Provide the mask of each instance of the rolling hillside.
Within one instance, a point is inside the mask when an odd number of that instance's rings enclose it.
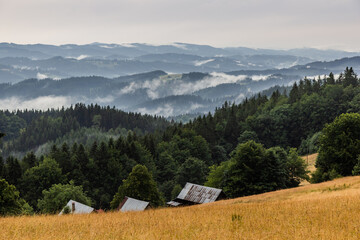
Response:
[[[222,201],[214,203],[182,208],[171,208],[129,213],[112,213],[71,216],[61,216],[11,217],[0,218],[0,224],[4,230],[0,232],[0,239],[358,239],[360,232],[358,217],[360,213],[360,177],[347,177],[332,181],[257,195]]]
[[[309,76],[315,76],[324,74],[330,71],[336,72],[337,66],[340,71],[347,66],[359,66],[345,62],[354,62],[353,57],[360,56],[357,52],[311,49],[275,50],[263,49],[237,48],[216,48],[211,46],[180,43],[156,46],[145,44],[108,44],[98,43],[82,45],[70,44],[60,46],[39,44],[31,45],[26,45],[6,43],[0,43],[0,83],[14,83],[31,78],[43,79],[47,78],[58,79],[96,75],[109,78],[158,70],[162,70],[171,73],[200,72],[232,72],[237,71],[246,72],[250,71],[261,72],[271,72],[271,74],[277,74]],[[323,62],[318,61],[333,61],[333,63]]]

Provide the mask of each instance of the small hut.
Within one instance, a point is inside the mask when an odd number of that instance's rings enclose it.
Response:
[[[149,208],[149,202],[143,201],[125,196],[123,201],[120,203],[118,208],[116,209],[119,211],[125,212],[132,211],[142,211]]]
[[[223,199],[227,198],[226,197],[225,193],[220,189],[209,187],[204,186],[191,183],[186,183],[186,185],[175,199],[167,203],[168,206],[174,207],[186,205],[192,205],[197,204],[208,203],[216,201]]]
[[[69,213],[76,214],[88,214],[93,212],[94,210],[95,209],[91,207],[73,200],[70,200],[62,210],[59,214],[60,215],[62,215],[64,211],[64,210],[67,206],[72,211]]]

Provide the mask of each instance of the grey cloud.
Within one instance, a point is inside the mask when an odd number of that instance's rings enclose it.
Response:
[[[145,42],[154,43],[189,42],[222,46],[238,46],[284,48],[323,46],[359,50],[360,32],[356,31],[360,20],[360,4],[358,0],[305,0],[301,1],[293,0],[243,0],[239,1],[227,0],[170,1],[166,0],[121,0],[82,0],[74,1],[36,0],[32,1],[16,0],[1,2],[0,13],[0,22],[7,23],[0,30],[3,41],[17,42],[63,43],[114,42]],[[343,38],[350,34],[351,38]]]
[[[42,96],[37,98],[26,100],[22,100],[21,98],[15,97],[8,98],[4,99],[0,99],[0,109],[17,110],[17,109],[21,110],[26,109],[34,109],[45,110],[53,108],[58,109],[56,108],[61,108],[62,106],[66,107],[70,106],[73,101],[74,100],[70,97],[66,96]]]
[[[186,109],[177,109],[171,104],[164,104],[163,106],[159,106],[154,109],[146,108],[139,108],[135,111],[142,113],[143,114],[148,114],[167,117],[181,114],[185,114],[193,112],[204,107],[204,105],[195,103],[193,103]]]
[[[150,99],[154,99],[172,95],[178,95],[191,94],[199,90],[211,87],[214,87],[220,84],[229,83],[234,83],[242,81],[249,76],[243,75],[239,75],[235,76],[222,73],[215,72],[210,74],[210,76],[198,81],[192,82],[188,82],[178,79],[163,81],[159,79],[155,79],[150,81],[146,81],[142,83],[131,82],[126,86],[118,92],[118,95],[125,94],[130,94],[134,92],[139,89],[146,89],[147,94]],[[269,76],[254,76],[254,80],[264,80]]]
[[[223,73],[219,73],[213,72],[215,73],[211,73],[211,76],[195,82],[185,82],[181,83],[178,87],[174,89],[174,95],[177,95],[190,94],[196,91],[206,88],[210,87],[214,87],[220,84],[229,83],[235,83],[244,80],[248,76],[244,75],[238,75],[236,76],[230,75]]]
[[[136,90],[141,88],[141,85],[134,82],[131,82],[130,84],[123,88],[119,91],[119,95],[124,94],[130,94],[135,92]]]
[[[142,108],[137,109],[137,112],[139,112],[143,114],[148,114],[169,117],[167,116],[172,116],[174,112],[174,108],[169,104],[165,104],[165,105],[157,107],[156,109],[152,109]]]
[[[110,95],[103,97],[98,97],[91,99],[84,97],[62,96],[58,96],[51,95],[47,96],[41,96],[36,98],[28,99],[23,99],[19,97],[12,97],[8,98],[0,99],[0,109],[16,110],[31,109],[45,110],[53,108],[55,109],[65,107],[69,107],[74,104],[81,102],[89,104],[92,103],[105,104],[110,104],[114,101],[115,97]]]
[[[43,73],[38,72],[36,76],[36,78],[40,80],[48,78],[49,77],[45,74],[41,74]]]

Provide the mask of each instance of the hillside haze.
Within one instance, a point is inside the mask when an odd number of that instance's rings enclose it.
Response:
[[[358,56],[360,53],[330,50],[306,49],[276,50],[243,48],[217,48],[213,46],[178,43],[157,46],[137,43],[127,44],[108,44],[96,43],[84,45],[69,44],[60,46],[39,44],[31,45],[24,45],[8,43],[0,43],[0,82],[7,82],[21,81],[27,78],[63,78],[75,76],[87,76],[94,75],[108,77],[113,77],[157,70],[161,70],[172,73],[197,72],[224,72],[240,70],[255,70],[278,69],[304,64],[315,61],[328,61],[340,58]]]
[[[178,43],[157,46],[137,43],[125,44],[110,44],[96,43],[84,45],[69,44],[60,46],[39,44],[27,45],[0,43],[0,108],[13,110],[18,109],[41,109],[66,107],[78,103],[107,105],[114,106],[123,110],[164,116],[168,117],[186,114],[196,115],[211,112],[226,101],[239,103],[245,99],[273,87],[283,91],[295,82],[305,77],[313,79],[331,72],[338,75],[348,66],[352,66],[355,71],[360,71],[360,53],[330,50],[306,49],[276,50],[243,48],[218,48],[206,45]]]

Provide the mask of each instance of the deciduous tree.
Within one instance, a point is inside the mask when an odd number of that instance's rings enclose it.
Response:
[[[136,165],[132,171],[129,175],[127,179],[123,180],[122,186],[120,186],[111,203],[111,208],[117,208],[120,203],[123,199],[126,196],[141,200],[150,202],[150,205],[155,207],[163,205],[164,201],[157,187],[157,185],[152,176],[144,165]]]
[[[38,200],[37,208],[43,213],[47,213],[54,214],[59,212],[66,204],[70,200],[74,200],[87,205],[91,207],[91,200],[84,192],[82,186],[75,186],[73,180],[68,184],[55,184],[51,186],[48,190],[43,190],[42,192],[43,198]]]

